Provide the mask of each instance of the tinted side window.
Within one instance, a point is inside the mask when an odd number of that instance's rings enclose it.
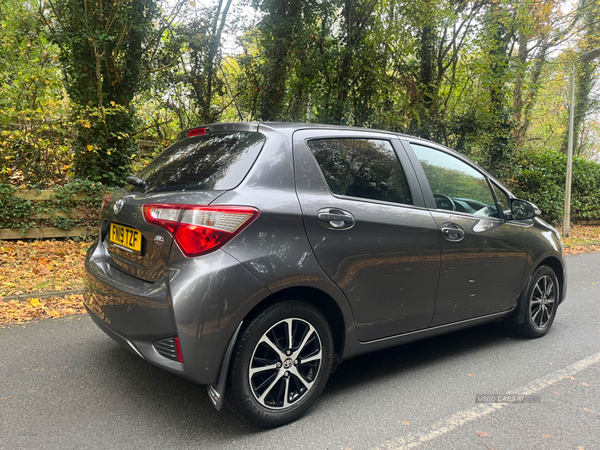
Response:
[[[459,159],[444,152],[415,144],[411,145],[425,172],[434,195],[437,208],[447,210],[464,212],[476,215],[492,217],[499,217],[491,190],[484,175]]]
[[[330,139],[312,140],[307,143],[320,167],[330,189],[333,194],[406,204],[412,204],[412,198],[404,172],[390,142],[384,140],[352,138],[354,139]]]
[[[244,132],[228,132],[224,133],[210,133],[205,135],[179,140],[161,153],[147,166],[139,172],[138,176],[146,183],[146,192],[178,191],[187,190],[225,190],[235,188],[244,178],[255,161],[265,141],[264,136],[258,133]],[[126,189],[131,190],[136,188],[128,187]]]

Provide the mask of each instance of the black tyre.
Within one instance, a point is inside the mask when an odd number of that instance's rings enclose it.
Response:
[[[327,320],[319,310],[302,301],[290,300],[273,305],[261,313],[248,323],[241,332],[233,354],[228,378],[227,393],[228,404],[237,414],[256,426],[267,427],[276,427],[294,420],[306,412],[319,396],[324,388],[330,374],[333,356],[333,339]]]
[[[559,301],[560,291],[558,280],[553,270],[547,266],[541,266],[533,273],[526,297],[525,316],[522,324],[515,324],[516,330],[521,334],[527,337],[536,338],[543,336],[548,332],[555,318]]]

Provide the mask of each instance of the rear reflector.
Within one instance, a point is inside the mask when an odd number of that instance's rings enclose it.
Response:
[[[178,362],[183,363],[183,360],[180,345],[179,340],[177,336],[174,337],[175,345],[177,360]]]
[[[173,204],[145,204],[143,208],[144,217],[147,222],[167,229],[173,236],[184,254],[189,257],[201,255],[218,249],[238,234],[254,220],[260,214],[256,208],[246,207],[181,205]]]
[[[155,341],[153,343],[154,348],[158,354],[168,359],[182,363],[183,361],[181,350],[178,337],[175,336]]]
[[[199,136],[200,135],[205,135],[207,132],[206,128],[197,128],[195,129],[188,130],[187,137]]]

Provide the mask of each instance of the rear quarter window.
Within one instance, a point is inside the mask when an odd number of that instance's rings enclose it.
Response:
[[[262,134],[251,132],[226,132],[215,133],[179,140],[161,153],[147,166],[139,172],[138,177],[144,181],[146,186],[145,192],[181,191],[186,190],[226,190],[235,188],[245,177],[256,160],[265,142],[265,138]],[[126,190],[136,189],[127,186]]]

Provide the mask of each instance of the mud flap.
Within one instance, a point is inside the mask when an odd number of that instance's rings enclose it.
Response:
[[[223,361],[219,377],[217,384],[207,386],[207,390],[210,400],[217,411],[221,411],[224,401],[224,393],[226,385],[227,376],[233,350],[243,323],[243,320],[238,326],[231,339],[226,351]]]
[[[530,276],[526,285],[524,289],[519,298],[518,308],[516,312],[512,318],[512,322],[519,324],[525,323],[524,322],[525,315],[526,311],[527,299],[527,294],[532,280],[532,276]]]

